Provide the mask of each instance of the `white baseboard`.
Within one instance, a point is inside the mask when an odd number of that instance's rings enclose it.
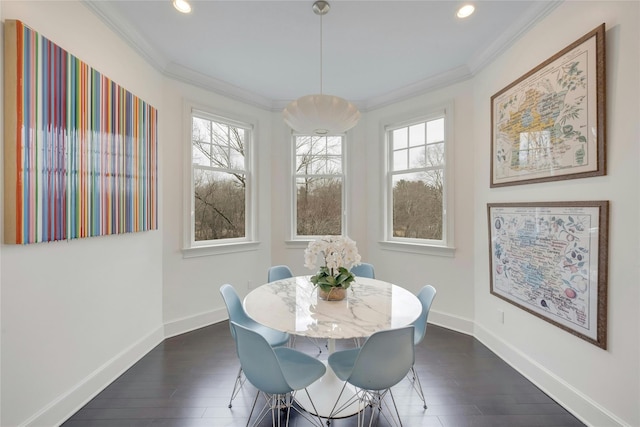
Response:
[[[81,408],[164,339],[226,320],[228,317],[225,309],[219,309],[172,321],[155,330],[115,356],[88,376],[68,392],[62,395],[17,427],[47,427],[59,425]],[[609,412],[541,365],[487,330],[468,319],[432,310],[429,316],[429,323],[475,337],[515,369],[588,426],[599,427],[632,427]]]
[[[128,369],[136,363],[164,339],[184,333],[228,319],[226,309],[220,309],[176,320],[165,324],[122,351],[89,375],[69,391],[61,395],[17,427],[46,427],[57,426],[61,424],[85,405]]]
[[[223,321],[228,319],[228,314],[225,308],[215,310],[206,312],[205,312],[192,316],[186,317],[169,322],[164,324],[164,337],[167,338],[175,336],[201,328],[213,324]]]
[[[18,427],[50,427],[59,425],[80,409],[99,393],[164,339],[163,330],[161,326],[122,351],[90,374],[73,388],[60,396],[22,423]]]
[[[429,314],[428,323],[432,324],[469,335],[473,335],[474,329],[474,323],[472,320],[452,315],[431,310]]]
[[[474,333],[475,337],[503,360],[534,384],[576,417],[588,426],[599,427],[632,427],[605,409],[565,381],[523,353],[481,326],[476,324]]]

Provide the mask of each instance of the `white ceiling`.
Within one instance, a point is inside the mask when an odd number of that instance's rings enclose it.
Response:
[[[192,1],[193,11],[187,15],[177,13],[170,0],[114,1],[83,0],[87,6],[130,44],[163,74],[256,105],[275,110],[282,108],[289,101],[304,95],[320,92],[320,17],[312,12],[313,0]],[[347,98],[366,111],[416,94],[471,77],[559,4],[559,0],[475,1],[476,12],[464,21],[454,17],[460,1],[332,0],[330,12],[322,18],[323,40],[323,93]]]

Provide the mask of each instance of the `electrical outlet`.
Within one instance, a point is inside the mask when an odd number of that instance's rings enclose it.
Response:
[[[497,312],[497,319],[499,323],[503,324],[504,322],[504,311],[500,309],[498,309]]]

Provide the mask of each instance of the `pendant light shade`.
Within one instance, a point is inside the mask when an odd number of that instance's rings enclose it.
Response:
[[[335,96],[322,94],[322,18],[330,9],[329,3],[323,0],[318,0],[313,5],[313,12],[320,16],[320,94],[307,95],[290,102],[283,111],[283,117],[286,124],[299,133],[321,135],[344,133],[356,125],[360,117],[360,113],[355,105],[345,99]]]
[[[360,117],[360,113],[355,105],[342,98],[335,96],[319,94],[307,95],[300,98],[289,103],[283,112],[284,121],[293,129],[300,133],[320,135],[343,133],[352,128],[356,125]]]

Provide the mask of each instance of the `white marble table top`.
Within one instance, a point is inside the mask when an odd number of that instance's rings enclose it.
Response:
[[[249,316],[258,322],[275,329],[293,334],[315,338],[338,339],[345,339],[367,337],[376,331],[406,326],[417,319],[421,311],[421,305],[416,296],[404,288],[380,280],[357,277],[347,291],[347,298],[342,301],[325,301],[317,296],[317,289],[309,280],[311,276],[299,276],[265,284],[250,292],[244,300],[244,307]]]

